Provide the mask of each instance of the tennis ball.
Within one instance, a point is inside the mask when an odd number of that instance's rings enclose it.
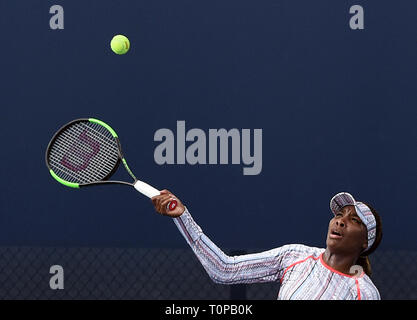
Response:
[[[128,38],[126,36],[122,35],[115,35],[112,39],[110,44],[113,52],[120,55],[127,53],[130,47],[130,42]]]

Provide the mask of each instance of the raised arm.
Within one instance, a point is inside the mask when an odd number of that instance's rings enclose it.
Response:
[[[160,195],[151,199],[154,204],[157,211],[165,215],[173,217],[176,225],[210,277],[214,282],[224,284],[267,282],[272,282],[280,279],[284,271],[299,255],[303,253],[305,246],[299,245],[288,245],[258,253],[235,256],[228,256],[204,234],[202,230],[193,219],[191,215],[181,202],[172,194],[168,190],[163,190]],[[171,213],[166,211],[166,204],[174,198],[178,201],[176,212]]]

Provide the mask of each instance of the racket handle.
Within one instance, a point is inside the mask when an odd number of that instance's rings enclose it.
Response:
[[[171,211],[175,209],[177,205],[177,201],[176,200],[172,200],[168,203],[167,208],[168,209],[166,210]]]
[[[137,180],[134,185],[134,188],[141,193],[146,196],[150,198],[154,197],[155,196],[160,195],[160,191],[146,183],[139,180]]]
[[[136,190],[149,198],[151,198],[155,196],[160,195],[160,191],[146,183],[139,180],[137,180],[134,185],[134,187]],[[167,210],[171,211],[175,209],[177,205],[177,200],[173,200],[169,202],[167,206]]]

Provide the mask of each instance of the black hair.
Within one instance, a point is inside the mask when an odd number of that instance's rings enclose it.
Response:
[[[382,229],[382,223],[380,215],[378,213],[373,207],[366,203],[362,201],[365,205],[369,207],[375,218],[376,222],[376,236],[375,240],[373,244],[368,250],[361,254],[357,260],[357,264],[361,266],[366,274],[371,277],[372,271],[371,264],[370,262],[369,255],[373,253],[376,250],[380,243],[382,239],[383,234]]]

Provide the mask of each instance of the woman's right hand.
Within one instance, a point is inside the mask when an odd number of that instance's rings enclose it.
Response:
[[[175,218],[180,216],[185,210],[185,208],[181,201],[176,197],[169,191],[165,189],[160,192],[160,195],[151,198],[151,200],[157,212],[163,215],[169,216]],[[177,205],[174,210],[169,210],[167,207],[168,203],[173,200],[177,200]]]

